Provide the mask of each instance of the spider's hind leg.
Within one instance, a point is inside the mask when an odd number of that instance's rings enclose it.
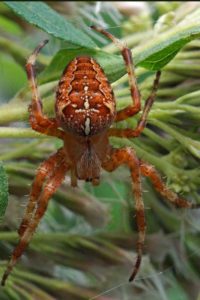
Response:
[[[51,197],[55,192],[62,182],[65,176],[66,172],[69,168],[68,167],[63,159],[63,156],[59,157],[57,156],[56,164],[54,165],[54,169],[50,176],[47,179],[44,185],[42,190],[41,186],[41,182],[39,182],[39,187],[35,195],[38,198],[32,198],[29,204],[29,213],[32,209],[33,214],[30,220],[24,219],[21,224],[28,226],[25,228],[21,225],[20,235],[20,239],[18,244],[15,248],[8,263],[6,271],[4,273],[1,283],[1,285],[5,285],[6,280],[18,260],[21,256],[28,245],[37,227],[47,208],[48,202]],[[32,196],[34,194],[31,192]]]
[[[151,165],[141,160],[140,163],[141,174],[149,178],[151,181],[156,190],[167,200],[171,203],[175,205],[180,208],[200,208],[200,204],[194,204],[181,197],[177,194],[168,188],[162,179],[160,175],[156,169]]]
[[[48,179],[54,172],[56,166],[64,157],[64,152],[63,148],[60,148],[55,154],[51,155],[48,159],[41,163],[41,164],[38,169],[34,180],[32,184],[31,191],[29,196],[29,200],[27,206],[25,210],[24,216],[18,230],[19,235],[22,236],[24,232],[28,226],[31,220],[33,214],[37,206],[37,203],[39,199],[39,197],[42,191],[43,185],[46,179]]]
[[[106,170],[110,172],[114,170],[121,165],[124,164],[128,165],[131,173],[133,191],[135,203],[136,219],[137,226],[138,230],[137,253],[136,261],[134,267],[132,274],[130,277],[129,281],[133,281],[139,270],[141,264],[143,248],[145,239],[146,224],[145,219],[144,205],[142,197],[141,178],[139,161],[133,149],[129,148],[123,148],[121,149],[115,149],[111,156],[110,160],[107,161],[101,166]]]

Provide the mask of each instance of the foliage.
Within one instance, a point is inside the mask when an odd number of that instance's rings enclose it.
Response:
[[[19,3],[12,1],[5,1],[6,4],[31,24],[33,24],[37,26],[46,32],[58,38],[61,38],[72,44],[80,46],[85,46],[94,48],[95,44],[89,37],[79,30],[73,26],[73,25],[60,15],[58,14],[47,5],[44,3],[39,1],[37,2],[31,2],[25,3],[23,2]]]
[[[59,77],[65,66],[73,57],[83,54],[91,55],[101,64],[113,86],[117,102],[117,109],[122,108],[131,102],[130,94],[124,64],[119,51],[104,38],[88,28],[93,23],[106,27],[124,41],[132,50],[143,104],[150,91],[155,71],[162,68],[162,78],[156,101],[149,115],[147,127],[140,138],[130,140],[115,138],[110,139],[115,147],[126,146],[134,147],[138,155],[152,164],[160,171],[170,187],[191,201],[200,202],[199,192],[200,176],[199,162],[200,154],[199,124],[200,118],[199,98],[200,68],[200,7],[198,3],[192,5],[188,2],[162,2],[146,3],[145,9],[131,16],[119,11],[114,4],[97,2],[86,3],[58,2],[23,2],[7,1],[0,5],[0,66],[2,77],[0,84],[0,135],[1,139],[0,148],[0,182],[1,186],[0,199],[0,216],[4,215],[8,198],[7,175],[9,184],[9,204],[1,226],[0,239],[0,269],[2,274],[9,255],[17,241],[16,231],[23,213],[22,205],[26,203],[32,180],[39,164],[60,146],[60,141],[39,134],[31,130],[28,123],[28,107],[31,95],[27,85],[24,67],[26,59],[38,42],[48,37],[50,41],[39,56],[37,62],[39,89],[46,113],[52,116],[54,108],[54,92]],[[129,175],[127,168],[121,168],[111,175],[103,172],[100,185],[94,188],[90,184],[80,182],[80,188],[75,190],[69,187],[69,177],[50,202],[47,213],[23,258],[10,277],[6,286],[0,290],[0,299],[97,299],[101,300],[116,299],[143,299],[182,300],[197,299],[199,290],[199,255],[200,239],[198,234],[199,222],[199,211],[180,211],[166,204],[154,190],[148,181],[143,181],[145,206],[146,210],[147,226],[148,230],[142,268],[138,277],[134,284],[128,284],[127,279],[132,269],[137,232],[134,220],[134,202],[131,195]],[[136,126],[139,115],[114,126],[119,127]]]
[[[4,216],[8,201],[8,182],[6,173],[2,165],[0,163],[0,186],[1,184],[0,197],[1,201],[0,202],[0,219],[3,215]]]

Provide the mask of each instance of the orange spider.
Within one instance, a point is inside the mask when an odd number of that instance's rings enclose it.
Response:
[[[135,264],[129,281],[133,280],[138,272],[141,262],[146,226],[141,184],[141,175],[149,177],[156,190],[169,201],[179,207],[196,208],[197,206],[180,197],[174,192],[169,190],[154,167],[139,159],[132,148],[126,148],[114,149],[109,143],[109,136],[113,136],[131,138],[139,136],[146,124],[148,114],[154,101],[161,72],[157,71],[152,91],[146,101],[139,121],[135,129],[120,129],[110,128],[112,123],[124,120],[138,113],[141,108],[140,94],[137,85],[131,51],[121,42],[103,29],[93,26],[92,28],[110,38],[121,51],[127,70],[133,104],[117,112],[115,100],[112,89],[101,67],[93,58],[86,56],[76,57],[67,65],[59,82],[56,97],[55,109],[56,117],[51,119],[43,114],[42,105],[38,92],[34,71],[34,65],[38,54],[48,41],[41,42],[29,58],[26,65],[26,69],[32,92],[32,102],[29,108],[30,115],[29,119],[32,129],[41,133],[63,139],[64,146],[40,165],[31,189],[29,200],[24,216],[19,229],[19,243],[15,248],[2,279],[1,284],[4,285],[9,274],[29,243],[37,227],[47,208],[48,202],[64,179],[67,171],[71,170],[71,186],[77,186],[77,179],[89,181],[94,185],[99,184],[100,173],[101,169],[111,172],[121,165],[126,164],[130,170],[134,197],[135,201],[136,219],[138,230],[137,255]]]

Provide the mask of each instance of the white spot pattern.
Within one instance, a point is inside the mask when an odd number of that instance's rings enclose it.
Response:
[[[84,86],[84,90],[87,94],[88,88],[88,86]]]
[[[89,135],[90,131],[90,119],[88,116],[85,121],[85,127],[84,132],[85,130],[85,135]]]

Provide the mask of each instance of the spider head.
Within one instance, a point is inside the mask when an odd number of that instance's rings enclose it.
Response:
[[[76,135],[88,137],[88,136],[92,136],[102,132],[110,126],[115,118],[116,112],[115,101],[112,89],[102,69],[93,58],[82,56],[71,61],[65,69],[59,83],[57,91],[56,108],[56,114],[58,122],[63,129]]]

